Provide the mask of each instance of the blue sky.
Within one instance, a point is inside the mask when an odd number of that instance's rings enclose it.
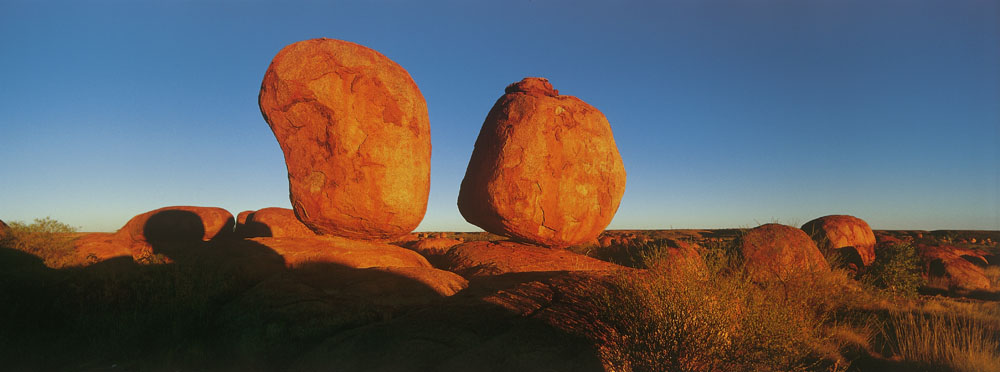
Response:
[[[289,207],[283,154],[256,106],[260,82],[272,56],[287,44],[319,36],[347,40],[376,49],[408,70],[428,102],[433,144],[431,193],[426,217],[418,230],[477,230],[463,220],[454,203],[481,123],[505,86],[526,76],[546,76],[561,92],[587,101],[608,116],[628,173],[627,191],[611,228],[701,228],[750,226],[775,220],[796,225],[826,214],[853,214],[882,229],[1000,229],[1000,4],[996,1],[408,1],[148,1],[61,2],[0,0],[0,219],[26,221],[47,215],[88,231],[114,231],[135,214],[168,205],[220,206],[234,212],[271,206]]]

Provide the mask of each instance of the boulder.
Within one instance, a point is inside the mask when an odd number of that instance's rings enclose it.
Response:
[[[406,245],[406,247],[419,253],[424,256],[445,254],[452,247],[463,243],[462,241],[448,238],[429,238],[411,242]]]
[[[930,280],[943,280],[948,289],[975,290],[990,290],[990,280],[985,274],[984,268],[988,263],[984,252],[973,250],[965,249],[949,245],[936,245],[918,244],[916,247],[925,264],[924,273]]]
[[[235,230],[236,235],[242,237],[246,237],[245,234],[247,233],[245,224],[250,215],[256,211],[250,210],[240,212],[236,217],[236,221]]]
[[[159,244],[170,245],[195,243],[230,236],[234,230],[235,218],[225,209],[213,207],[181,206],[172,206],[158,209],[138,215],[129,220],[115,235],[114,239],[121,241],[128,246],[133,257],[138,258],[153,253],[153,246]]]
[[[864,220],[849,215],[829,215],[812,220],[803,225],[801,229],[810,235],[822,252],[827,255],[838,253],[840,257],[844,259],[848,265],[854,265],[859,268],[870,265],[875,259],[875,252],[876,238],[872,230]]]
[[[76,253],[84,262],[93,263],[103,261],[117,257],[133,257],[133,252],[130,242],[113,233],[90,233],[77,238],[74,242]]]
[[[756,281],[784,280],[801,273],[824,271],[829,271],[830,267],[812,239],[805,232],[800,229],[784,225],[771,223],[759,226],[744,233],[738,241],[737,246],[749,275]]]
[[[455,272],[466,277],[497,275],[510,273],[561,271],[576,271],[617,270],[626,268],[619,265],[563,250],[556,250],[509,241],[476,241],[464,243],[453,247],[443,256],[443,269]]]
[[[270,207],[272,208],[263,208],[248,215],[245,221],[241,236],[246,237],[306,237],[315,236],[316,234],[301,222],[296,216],[293,210],[285,208]]]
[[[489,232],[532,244],[561,248],[594,240],[607,226],[615,215],[625,189],[626,175],[609,123],[601,112],[578,98],[559,94],[545,78],[526,78],[507,87],[484,121],[459,192],[458,205],[460,212],[467,221]]]
[[[284,153],[289,178],[290,198],[295,213],[304,224],[317,233],[357,239],[389,239],[409,233],[419,224],[425,213],[429,189],[431,142],[428,114],[424,98],[407,72],[397,64],[374,50],[345,41],[322,38],[302,41],[286,46],[273,59],[263,79],[259,99],[261,111]]]
[[[390,244],[354,240],[332,236],[313,236],[315,237],[279,238],[254,238],[248,239],[274,251],[284,259],[286,266],[295,267],[310,263],[320,263],[333,264],[350,268],[391,267],[431,267],[427,260],[416,252]]]
[[[0,221],[0,239],[6,238],[6,237],[10,235],[10,227],[5,223],[1,220]]]

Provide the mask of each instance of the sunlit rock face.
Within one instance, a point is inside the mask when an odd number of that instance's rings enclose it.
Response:
[[[264,77],[259,97],[261,111],[283,150],[288,171],[291,203],[298,218],[314,232],[357,239],[388,239],[413,231],[425,214],[429,188],[431,144],[428,114],[424,98],[407,72],[397,64],[378,52],[357,44],[333,39],[313,39],[295,43],[285,47],[275,56]]]
[[[483,125],[462,183],[458,200],[459,210],[467,221],[492,233],[507,236],[519,241],[551,247],[564,247],[594,240],[607,226],[615,215],[625,189],[626,175],[609,123],[600,111],[576,97],[559,94],[545,78],[526,78],[509,86],[490,111]]]
[[[237,226],[236,235],[243,237],[308,237],[316,235],[313,231],[304,225],[296,216],[293,210],[285,208],[269,207],[252,212],[245,216],[241,224],[240,217],[237,217]]]
[[[748,272],[755,281],[787,280],[791,275],[800,275],[804,273],[830,271],[829,265],[815,244],[805,232],[798,228],[773,223],[759,226],[748,231],[741,236],[738,242],[738,249]]]
[[[859,218],[847,215],[829,215],[812,220],[802,226],[802,230],[809,234],[816,243],[819,249],[827,255],[839,255],[843,261],[849,265],[854,265],[859,267],[871,265],[875,258],[876,237],[867,222]]]

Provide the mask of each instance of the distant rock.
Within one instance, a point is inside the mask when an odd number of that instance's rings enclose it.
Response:
[[[930,279],[938,278],[945,280],[949,289],[976,290],[990,290],[990,279],[985,275],[984,267],[988,265],[985,252],[957,247],[950,245],[935,245],[920,244],[915,245],[925,264],[925,274]]]
[[[274,251],[284,259],[286,266],[295,267],[311,263],[319,263],[334,264],[350,268],[391,267],[431,267],[430,263],[421,255],[413,251],[390,244],[354,240],[332,236],[313,236],[315,237],[281,238],[254,238],[248,239]]]
[[[455,272],[465,277],[470,277],[511,273],[559,271],[621,270],[625,268],[619,265],[563,250],[556,250],[508,241],[476,241],[464,243],[453,247],[443,256],[444,269]]]
[[[285,208],[270,207],[272,208],[264,208],[249,214],[246,218],[242,229],[238,229],[238,235],[245,237],[306,237],[315,236],[316,234],[302,223],[295,215],[293,210]]]
[[[397,64],[374,50],[346,41],[321,38],[297,42],[285,47],[275,56],[264,77],[259,97],[260,109],[284,152],[288,173],[292,206],[304,224],[317,233],[366,240],[391,239],[413,231],[425,214],[429,189],[431,142],[428,114],[424,98],[407,72]]]
[[[820,271],[830,271],[829,265],[813,241],[803,230],[793,227],[772,223],[759,226],[748,231],[739,239],[737,246],[742,257],[746,268],[751,276],[757,281],[783,280],[803,272]]]
[[[526,78],[507,87],[484,121],[459,192],[458,207],[465,219],[489,232],[532,244],[561,248],[594,240],[607,226],[615,215],[625,189],[626,173],[608,121],[598,109],[573,96],[560,95],[545,78]]]
[[[450,248],[463,243],[462,241],[448,238],[429,238],[411,242],[406,245],[406,247],[419,253],[424,256],[433,255],[440,255],[446,253]]]
[[[827,255],[838,254],[849,265],[853,265],[859,268],[870,265],[875,261],[875,252],[876,238],[870,226],[863,220],[856,217],[845,215],[830,215],[815,219],[804,224],[802,228],[816,243],[818,248]]]

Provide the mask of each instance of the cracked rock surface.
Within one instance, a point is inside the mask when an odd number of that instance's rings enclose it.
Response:
[[[492,233],[507,236],[519,241],[551,247],[564,247],[593,240],[607,227],[617,210],[625,189],[626,175],[609,123],[600,111],[576,97],[559,94],[545,78],[526,78],[507,87],[485,119],[462,183],[458,200],[459,210],[467,221]]]
[[[847,215],[829,215],[812,220],[801,226],[802,230],[809,234],[816,243],[821,252],[828,252],[843,249],[852,248],[863,266],[870,266],[875,261],[875,252],[876,238],[870,226],[863,219]]]
[[[296,216],[316,233],[358,239],[387,239],[403,235],[413,230],[421,221],[425,212],[429,189],[431,142],[428,114],[424,98],[407,72],[397,64],[374,50],[350,42],[323,38],[302,41],[286,46],[275,56],[264,77],[259,97],[261,111],[284,152],[289,178],[290,197]]]

